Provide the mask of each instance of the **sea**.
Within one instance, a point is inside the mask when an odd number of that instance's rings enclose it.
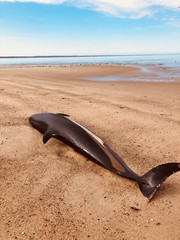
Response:
[[[59,65],[69,65],[92,64],[145,64],[159,64],[164,65],[168,67],[180,67],[180,54],[149,54],[147,55],[95,55],[73,56],[38,56],[26,57],[28,56],[20,57],[0,57],[0,66],[25,65],[36,66]]]
[[[48,66],[64,66],[79,65],[96,64],[102,65],[106,64],[113,65],[139,65],[143,73],[142,77],[137,77],[139,78],[133,77],[128,79],[124,76],[109,76],[101,78],[102,77],[92,78],[88,78],[85,80],[102,81],[131,81],[162,82],[160,81],[167,82],[173,82],[180,79],[180,54],[149,54],[147,55],[95,55],[73,56],[35,56],[27,57],[29,56],[19,57],[0,57],[0,67],[11,66],[41,66],[39,67]],[[153,65],[158,65],[162,71],[154,71]],[[149,73],[154,73],[155,77],[149,76]]]

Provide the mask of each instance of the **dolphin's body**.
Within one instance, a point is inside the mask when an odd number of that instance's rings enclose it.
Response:
[[[144,196],[150,199],[152,198],[157,189],[165,179],[174,173],[180,170],[180,163],[176,163],[174,162],[160,165],[152,169],[148,172],[142,176],[140,176],[133,172],[119,156],[102,140],[98,137],[92,132],[83,126],[71,120],[68,115],[64,114],[41,113],[33,115],[29,118],[31,125],[43,134],[43,143],[45,143],[52,137],[57,139],[65,143],[70,146],[78,152],[82,154],[88,158],[101,165],[113,172],[124,177],[131,179],[139,183],[140,189]]]

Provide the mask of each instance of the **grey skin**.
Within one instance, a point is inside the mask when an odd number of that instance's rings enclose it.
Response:
[[[55,138],[70,146],[77,151],[89,159],[101,165],[111,171],[119,175],[133,180],[137,182],[143,195],[148,198],[151,199],[163,181],[168,177],[174,173],[180,171],[180,163],[173,162],[160,165],[152,169],[142,176],[138,175],[129,168],[126,164],[107,144],[92,132],[83,126],[77,123],[70,119],[68,115],[59,113],[58,114],[50,113],[39,113],[29,117],[29,121],[33,127],[43,134],[43,143],[45,143],[51,138]]]

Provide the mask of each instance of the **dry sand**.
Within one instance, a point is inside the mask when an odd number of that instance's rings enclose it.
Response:
[[[137,68],[122,66],[73,66],[67,67],[12,67],[0,68],[0,147],[0,239],[5,240],[14,239],[75,240],[94,239],[98,240],[147,239],[180,240],[180,173],[175,174],[163,184],[152,201],[148,202],[139,191],[138,185],[134,182],[116,175],[86,159],[62,143],[52,139],[46,145],[42,144],[42,135],[30,126],[28,122],[28,117],[33,114],[41,112],[60,112],[69,114],[75,120],[89,128],[109,144],[127,163],[136,173],[143,174],[156,165],[172,161],[180,162],[180,81],[168,83],[110,82],[96,82],[82,80],[86,77],[122,75],[127,77],[143,75]]]

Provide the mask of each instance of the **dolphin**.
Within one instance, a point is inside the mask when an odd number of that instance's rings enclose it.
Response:
[[[53,114],[55,113],[39,113],[33,115],[29,117],[29,121],[32,126],[36,129],[43,134],[43,143],[46,143],[50,138],[54,138],[68,145],[89,159],[115,173],[123,177],[128,178],[137,182],[143,195],[149,199],[153,197],[155,193],[165,179],[174,173],[180,171],[180,162],[173,162],[159,165],[153,168],[142,176],[140,176],[127,166],[127,165],[118,154],[113,151],[106,143],[91,131],[78,123],[70,119],[69,115],[61,113]]]

